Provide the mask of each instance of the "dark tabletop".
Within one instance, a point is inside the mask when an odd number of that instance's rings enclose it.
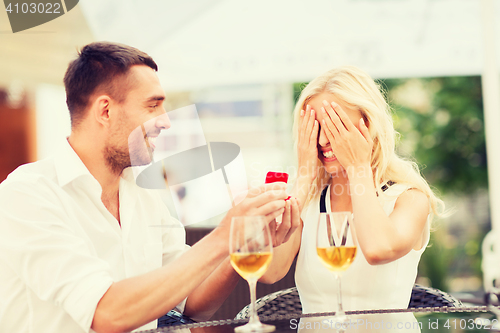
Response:
[[[380,310],[348,312],[349,321],[343,326],[344,332],[404,332],[408,333],[419,332],[500,332],[500,323],[495,315],[500,313],[499,308],[479,306],[474,307],[452,308],[399,309],[391,310]],[[335,320],[333,313],[323,313],[321,314],[308,314],[300,316],[279,316],[261,317],[261,321],[276,326],[276,333],[334,333],[342,331],[342,327]],[[145,331],[149,333],[168,332],[205,333],[234,333],[234,327],[245,324],[246,320],[228,320],[210,321],[192,324],[167,327],[155,330]]]

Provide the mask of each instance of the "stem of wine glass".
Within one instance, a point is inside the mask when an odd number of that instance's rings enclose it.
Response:
[[[345,313],[343,309],[342,302],[341,283],[341,279],[340,274],[336,273],[334,273],[336,281],[337,279],[338,285],[338,310],[336,314],[336,315],[341,316],[345,316]]]
[[[248,282],[250,290],[250,299],[251,297],[250,309],[251,315],[249,320],[249,324],[260,323],[259,317],[257,316],[256,305],[256,288],[257,280],[255,279],[249,279]]]

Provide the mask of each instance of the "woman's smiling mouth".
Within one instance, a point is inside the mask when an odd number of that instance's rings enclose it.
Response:
[[[326,162],[330,162],[333,161],[337,159],[332,150],[330,149],[328,150],[321,150],[321,153],[324,158],[325,163]]]

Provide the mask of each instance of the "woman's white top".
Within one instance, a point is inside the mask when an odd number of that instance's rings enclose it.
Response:
[[[379,265],[369,265],[359,247],[355,260],[347,270],[341,273],[343,310],[357,310],[407,308],[410,300],[412,288],[416,279],[419,260],[429,241],[429,220],[426,225],[426,231],[422,248],[417,251],[413,249],[406,255],[390,263]],[[304,313],[327,312],[337,311],[338,303],[337,299],[338,287],[333,272],[329,271],[321,262],[316,251],[316,228],[319,215],[319,197],[309,203],[302,213],[303,227],[301,245],[297,260],[295,279]],[[393,210],[397,199],[409,187],[401,184],[394,184],[387,189],[383,195],[379,196],[379,200],[386,214],[390,215]],[[330,188],[326,194],[326,206],[327,212],[331,212],[330,201]]]

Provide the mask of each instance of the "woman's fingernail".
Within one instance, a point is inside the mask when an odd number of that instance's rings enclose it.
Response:
[[[305,112],[303,111],[305,110],[301,110],[300,112],[300,116],[303,116]]]
[[[328,102],[325,100],[323,100],[323,105],[328,106]]]
[[[326,111],[324,107],[321,108],[321,109],[323,113],[326,113]]]
[[[365,123],[363,118],[361,118],[361,123],[364,127],[365,125]]]

